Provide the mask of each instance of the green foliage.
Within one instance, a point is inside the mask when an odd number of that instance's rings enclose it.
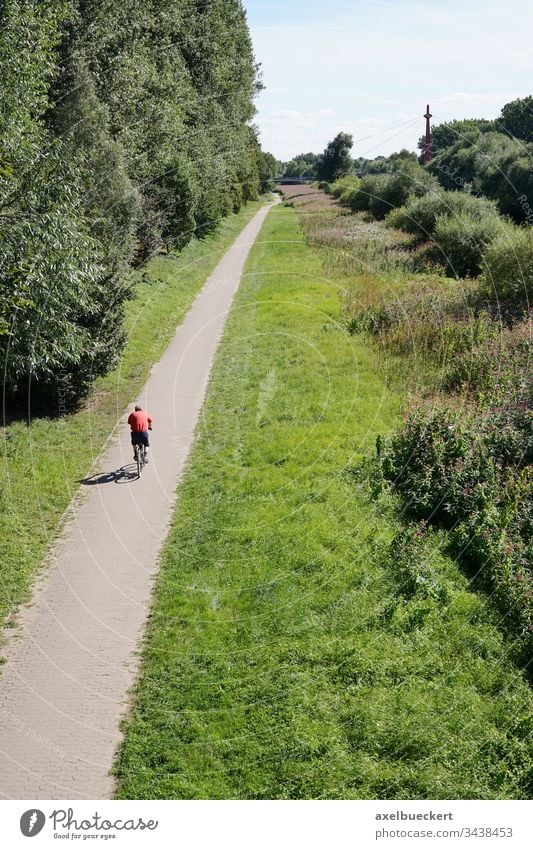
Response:
[[[364,157],[358,157],[353,160],[353,170],[360,177],[374,174],[389,173],[399,166],[403,163],[412,162],[417,162],[417,157],[414,152],[404,149],[389,156],[379,156],[374,159],[368,159]]]
[[[458,142],[460,143],[466,136],[478,136],[483,133],[496,129],[494,122],[483,119],[461,119],[436,125],[432,129],[431,149],[434,156]],[[418,140],[418,148],[423,153],[425,149],[426,140],[424,135]]]
[[[254,113],[253,98],[259,86],[244,10],[239,0],[214,0],[208,4],[194,0],[156,0],[143,4],[135,0],[66,0],[62,2],[12,1],[1,6],[0,70],[3,88],[0,115],[0,331],[5,331],[1,346],[7,394],[22,394],[31,381],[33,393],[50,400],[54,384],[60,380],[64,396],[74,399],[87,390],[93,378],[111,368],[122,350],[124,302],[129,296],[126,271],[132,259],[138,265],[163,246],[180,249],[196,234],[202,236],[215,228],[222,217],[259,195],[259,167],[265,167],[255,132],[249,123]]]
[[[434,553],[431,549],[426,536],[426,524],[422,522],[415,525],[407,525],[400,530],[392,540],[388,554],[388,559],[392,566],[401,593],[407,598],[418,596],[424,598],[432,598],[442,602],[449,601],[449,597],[445,587],[439,580],[437,576],[437,570],[433,567]]]
[[[474,277],[480,273],[483,257],[488,246],[503,229],[502,223],[497,216],[487,216],[478,220],[474,219],[467,212],[460,212],[451,217],[447,215],[440,215],[436,217],[431,256],[438,262],[444,264],[449,275],[457,277]]]
[[[414,156],[400,154],[391,156],[387,161],[387,168],[375,173],[366,173],[360,180],[352,176],[347,176],[334,182],[328,189],[336,198],[345,194],[341,201],[354,212],[368,210],[378,219],[384,218],[391,209],[404,204],[409,197],[419,197],[437,188],[437,181],[425,169],[419,166]]]
[[[418,241],[424,241],[433,236],[438,216],[447,216],[451,218],[457,215],[464,214],[475,221],[481,221],[487,218],[495,218],[498,214],[495,202],[485,198],[461,192],[431,191],[421,197],[411,197],[405,205],[390,212],[386,218],[386,225],[395,228],[399,228],[415,236]]]
[[[65,398],[69,399],[85,389],[95,373],[99,373],[102,360],[106,360],[107,341],[102,323],[105,306],[104,270],[97,262],[98,246],[88,232],[79,201],[71,187],[72,174],[68,172],[53,145],[46,154],[47,172],[38,188],[23,194],[2,227],[2,251],[0,255],[0,298],[24,297],[28,302],[26,306],[16,310],[10,317],[9,332],[0,338],[0,350],[5,369],[4,384],[8,394],[27,393],[33,381],[32,392],[39,394],[39,388],[48,389],[61,379]]]
[[[317,162],[317,179],[329,182],[333,182],[349,174],[352,167],[352,161],[350,153],[353,146],[353,137],[349,134],[341,132],[329,143]]]
[[[454,121],[436,126],[432,131],[432,145],[433,159],[428,167],[445,189],[460,190],[471,187],[477,192],[495,200],[503,213],[512,216],[515,221],[533,223],[533,205],[530,199],[533,194],[533,181],[531,164],[533,156],[533,98],[529,96],[512,102],[504,106],[500,117],[494,121],[476,120]],[[425,137],[419,140],[419,149],[424,150]]]
[[[386,477],[403,496],[406,510],[412,516],[453,530],[453,543],[460,557],[471,566],[487,590],[496,592],[496,599],[506,618],[507,625],[519,638],[522,648],[530,644],[533,621],[533,575],[531,571],[531,533],[533,529],[533,495],[530,472],[533,461],[533,432],[531,415],[518,394],[514,399],[507,397],[501,405],[487,410],[481,419],[473,414],[468,416],[448,408],[419,409],[409,416],[404,426],[380,452],[383,471]]]
[[[530,472],[533,461],[533,435],[531,415],[520,402],[514,405],[507,400],[506,404],[488,411],[481,420],[447,409],[421,409],[412,414],[381,455],[384,473],[402,495],[408,512],[414,517],[453,529],[453,546],[461,559],[472,567],[486,589],[496,594],[496,600],[506,619],[506,623],[519,639],[522,650],[530,644],[533,619],[531,556],[531,534],[533,527],[533,495]]]
[[[510,397],[515,392],[525,390],[530,379],[532,349],[531,330],[528,319],[514,323],[512,327],[501,327],[500,322],[494,319],[489,320],[487,314],[471,319],[467,325],[468,332],[472,331],[469,345],[461,350],[454,350],[447,362],[442,386],[448,391],[456,392],[461,389],[478,398],[488,399],[506,394]],[[483,321],[485,332],[477,332],[481,326]]]
[[[275,181],[281,176],[281,164],[272,154],[261,151],[259,158],[259,179],[262,192],[272,191],[275,185]]]
[[[482,263],[483,285],[488,296],[492,298],[496,297],[503,300],[510,299],[519,303],[530,303],[533,297],[533,231],[529,228],[509,227],[495,240],[487,248],[484,254]]]
[[[310,180],[317,180],[317,164],[319,160],[319,155],[312,153],[298,155],[289,162],[284,164],[282,171],[282,176],[286,178],[302,178]]]
[[[530,223],[533,217],[530,198],[533,192],[533,181],[531,164],[533,156],[533,145],[517,141],[500,132],[488,132],[484,134],[469,134],[441,152],[429,165],[430,172],[434,174],[445,189],[460,190],[472,188],[478,193],[495,200],[503,213],[510,215],[518,222],[526,220]]]
[[[372,200],[376,197],[381,185],[380,181],[381,179],[380,175],[368,175],[361,178],[357,191],[351,194],[347,200],[347,204],[352,212],[366,211],[369,210]]]
[[[408,198],[422,196],[436,189],[437,183],[434,177],[412,160],[398,160],[395,164],[395,170],[387,176],[383,175],[376,181],[374,191],[369,204],[370,212],[378,219],[382,219],[393,209],[404,205]]]
[[[343,177],[328,185],[328,192],[334,197],[341,200],[349,206],[348,194],[358,190],[360,183],[359,179],[351,175]]]
[[[3,30],[0,45],[0,64],[6,80],[0,117],[0,160],[4,165],[0,179],[0,303],[9,331],[0,338],[0,354],[3,363],[5,391],[9,394],[27,393],[31,382],[48,388],[61,378],[65,398],[82,391],[105,356],[100,331],[95,322],[100,289],[105,276],[97,241],[90,233],[82,205],[82,191],[75,162],[68,160],[59,141],[53,139],[43,122],[60,38],[59,29],[67,9],[66,4],[37,3],[4,5],[2,21]],[[17,307],[7,316],[6,304],[15,303]]]
[[[497,122],[503,131],[516,138],[529,142],[533,142],[533,96],[527,96],[527,97],[510,102],[503,107],[501,115]]]

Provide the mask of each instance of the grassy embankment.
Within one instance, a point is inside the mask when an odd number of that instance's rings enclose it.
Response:
[[[389,214],[384,222],[367,220],[367,214],[332,213],[305,216],[306,232],[313,244],[320,245],[326,272],[345,281],[344,315],[349,331],[364,334],[393,377],[400,375],[412,391],[414,405],[391,442],[381,445],[380,466],[387,483],[401,495],[403,510],[411,521],[410,574],[420,582],[429,578],[424,538],[428,526],[442,530],[441,545],[459,559],[466,573],[493,604],[501,626],[513,644],[513,658],[527,669],[533,655],[533,578],[532,567],[533,493],[533,453],[531,357],[531,315],[527,308],[533,255],[532,234],[499,218],[487,199],[451,192],[455,204],[467,205],[491,229],[494,223],[503,233],[489,245],[472,238],[462,216],[449,214],[450,242],[427,239],[433,212],[449,199],[440,195],[429,195]],[[449,272],[449,250],[455,267],[467,261],[477,276],[467,279],[443,277]],[[436,246],[444,263],[434,264]],[[400,223],[409,233],[395,229]]]
[[[263,203],[258,201],[222,222],[217,232],[201,241],[194,241],[179,255],[163,255],[153,259],[142,274],[136,275],[135,298],[127,304],[127,324],[129,339],[119,367],[107,377],[97,381],[91,398],[80,412],[62,417],[33,419],[30,426],[24,421],[15,422],[2,429],[0,475],[0,624],[26,596],[31,580],[59,526],[62,516],[70,501],[123,411],[143,385],[151,367],[161,356],[173,334],[206,279],[252,215]]]
[[[372,452],[376,433],[389,431],[398,421],[403,395],[386,386],[371,347],[361,337],[346,334],[337,289],[324,275],[320,255],[306,244],[293,211],[279,208],[272,212],[254,249],[218,355],[201,427],[163,557],[144,653],[143,667],[116,767],[119,798],[521,798],[527,795],[529,690],[507,659],[505,645],[481,597],[474,593],[454,563],[437,553],[432,564],[441,591],[434,594],[405,593],[390,564],[389,543],[400,527],[388,497],[374,498],[363,479],[350,471],[360,458]]]

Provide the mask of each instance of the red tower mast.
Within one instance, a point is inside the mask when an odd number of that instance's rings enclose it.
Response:
[[[431,159],[431,126],[430,121],[433,116],[430,112],[430,108],[427,104],[427,110],[424,116],[426,120],[426,134],[424,156],[424,162],[429,162]]]

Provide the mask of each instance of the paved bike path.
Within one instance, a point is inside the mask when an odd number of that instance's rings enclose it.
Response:
[[[268,205],[253,217],[207,281],[161,360],[154,367],[139,401],[154,417],[152,460],[139,481],[130,479],[121,469],[133,466],[125,415],[94,470],[98,473],[71,507],[66,525],[36,586],[32,603],[21,610],[16,629],[1,652],[7,660],[0,676],[0,799],[100,799],[112,797],[114,783],[109,771],[121,737],[119,727],[138,668],[139,641],[145,628],[159,555],[171,521],[177,484],[192,446],[215,353],[249,251],[268,212]]]

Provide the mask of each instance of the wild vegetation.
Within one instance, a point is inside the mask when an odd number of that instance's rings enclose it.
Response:
[[[126,0],[120,4],[109,0],[8,0],[0,8],[2,100],[0,107],[0,350],[5,391],[19,400],[29,394],[53,413],[60,384],[62,399],[77,400],[97,377],[113,367],[124,345],[124,304],[132,293],[127,272],[130,263],[139,264],[162,248],[179,250],[193,238],[211,232],[221,218],[258,196],[260,178],[269,184],[271,175],[259,174],[260,150],[251,122],[254,113],[253,98],[259,83],[244,11],[239,0],[217,0],[207,3],[194,0]]]
[[[363,178],[351,192],[342,181],[329,189],[352,209],[364,208],[368,212],[307,219],[308,238],[326,248],[328,268],[356,278],[346,299],[346,324],[351,333],[371,333],[399,371],[416,373],[415,394],[431,401],[413,405],[404,424],[390,441],[378,445],[379,473],[402,495],[404,514],[413,521],[444,530],[445,547],[461,560],[476,586],[483,588],[496,604],[520,662],[528,662],[533,646],[533,582],[531,541],[533,537],[533,441],[530,320],[528,307],[533,289],[533,243],[531,230],[503,218],[494,200],[464,192],[446,190],[420,179],[417,168],[433,180],[423,167],[410,165],[390,174]],[[385,197],[392,201],[394,187],[406,185],[412,173],[412,190],[392,204],[383,224],[378,221]]]
[[[465,190],[488,197],[496,201],[501,212],[519,223],[533,223],[533,215],[530,205],[533,187],[532,167],[533,147],[533,98],[527,97],[507,104],[503,107],[500,117],[493,121],[475,120],[455,121],[436,126],[432,133],[432,145],[433,157],[428,169],[445,189],[460,191]],[[418,146],[423,150],[425,141],[421,139]]]

